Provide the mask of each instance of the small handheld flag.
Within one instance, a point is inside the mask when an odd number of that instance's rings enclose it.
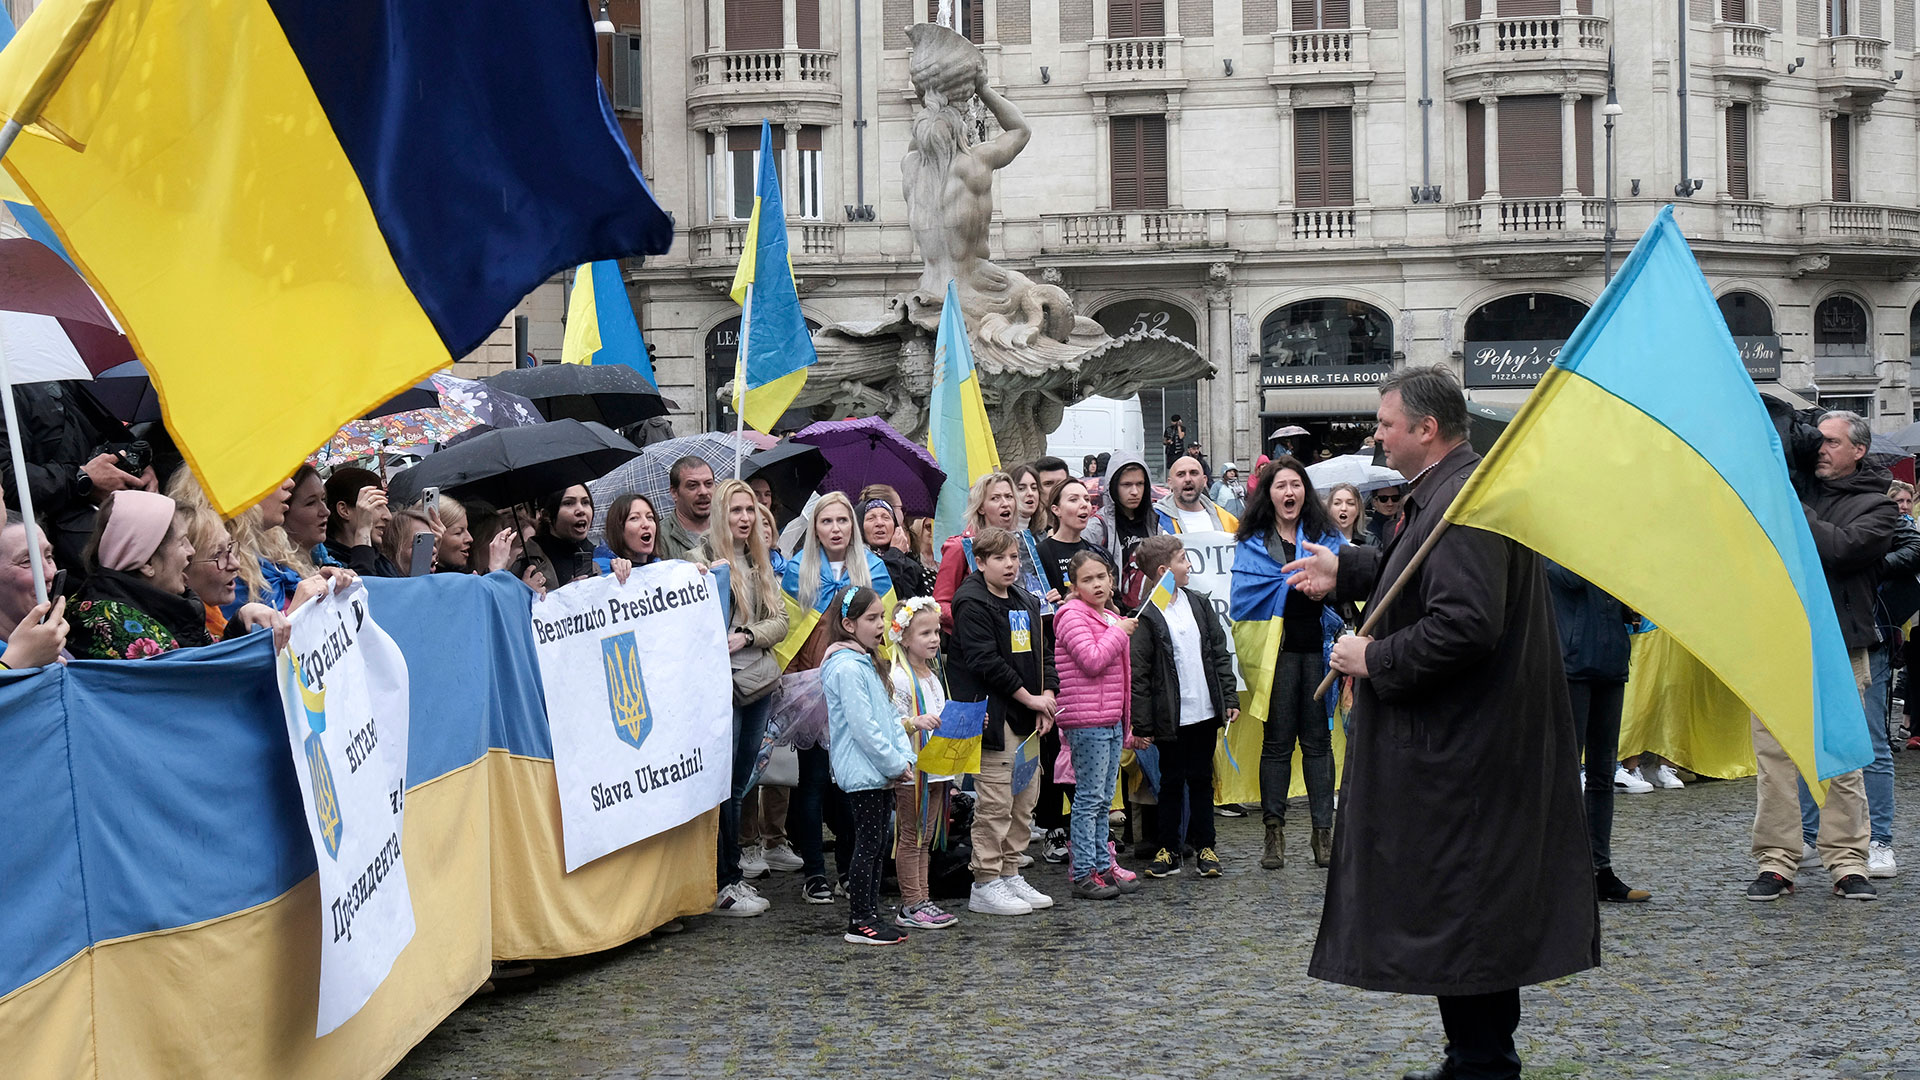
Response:
[[[1164,613],[1173,600],[1178,588],[1173,572],[1169,570],[1163,575],[1149,595],[1149,601],[1158,609]]]
[[[801,391],[817,356],[800,307],[790,259],[778,167],[769,123],[763,119],[755,200],[730,296],[743,307],[734,397],[735,410],[746,425],[768,434]]]
[[[953,776],[980,772],[981,747],[987,714],[987,702],[948,701],[940,714],[940,727],[928,733],[918,754],[917,765],[920,772],[934,776]]]
[[[1023,791],[1036,775],[1040,764],[1040,752],[1038,731],[1017,746],[1013,764],[1011,778],[1011,790],[1016,793]]]

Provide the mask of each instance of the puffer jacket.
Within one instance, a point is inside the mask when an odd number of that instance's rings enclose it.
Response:
[[[1892,477],[1885,468],[1863,463],[1853,474],[1833,480],[1815,479],[1803,499],[1803,509],[1821,562],[1846,647],[1850,650],[1869,648],[1881,641],[1875,626],[1874,602],[1881,561],[1891,547],[1899,515],[1898,508],[1886,494]]]
[[[1057,724],[1061,729],[1112,726],[1129,720],[1132,677],[1129,635],[1117,625],[1109,625],[1105,615],[1076,597],[1067,601],[1055,615],[1056,663],[1060,684]]]
[[[821,680],[827,703],[830,765],[835,782],[844,792],[884,789],[915,764],[915,758],[888,686],[881,679],[870,655],[849,641],[831,645],[821,666]]]

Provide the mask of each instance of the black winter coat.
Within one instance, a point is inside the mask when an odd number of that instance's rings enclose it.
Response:
[[[1504,536],[1465,526],[1449,527],[1391,605],[1381,601],[1473,471],[1479,456],[1463,443],[1448,453],[1408,492],[1406,526],[1384,549],[1352,548],[1340,553],[1339,599],[1366,598],[1383,616],[1365,656],[1370,677],[1355,680],[1351,730],[1322,920],[1309,972],[1313,977],[1369,989],[1423,995],[1477,995],[1543,982],[1599,965],[1599,922],[1569,697],[1542,559]]]
[[[1162,611],[1151,603],[1142,606],[1138,626],[1130,641],[1132,689],[1131,712],[1133,732],[1140,737],[1171,740],[1179,736],[1179,686],[1169,625]],[[1182,592],[1200,630],[1203,666],[1208,675],[1208,691],[1214,711],[1214,725],[1225,721],[1229,701],[1237,708],[1236,683],[1227,638],[1211,602],[1206,597],[1185,588]]]
[[[1561,643],[1566,678],[1570,680],[1621,683],[1628,680],[1631,645],[1627,625],[1631,617],[1627,609],[1616,598],[1555,563],[1544,559]]]
[[[109,443],[130,441],[133,435],[93,397],[83,381],[23,383],[12,388],[21,429],[22,452],[27,464],[27,479],[36,515],[46,524],[58,564],[78,576],[83,566],[82,554],[92,532],[96,509],[91,499],[81,493],[77,482],[81,467],[96,456],[95,451]],[[20,508],[12,471],[5,472],[6,506]],[[4,416],[0,414],[0,446],[6,446],[8,437]]]
[[[1873,608],[1881,560],[1890,550],[1899,512],[1887,493],[1892,477],[1885,468],[1863,463],[1853,474],[1834,480],[1815,479],[1803,499],[1803,508],[1826,578],[1846,647],[1850,650],[1865,649],[1879,643]]]
[[[1912,520],[1903,516],[1898,520],[1889,551],[1882,559],[1879,569],[1879,609],[1876,616],[1881,637],[1891,639],[1890,630],[1903,624],[1920,610],[1920,531]]]
[[[1009,587],[1007,598],[995,596],[976,570],[957,588],[953,601],[954,630],[949,642],[947,675],[950,700],[989,703],[988,720],[982,748],[995,751],[1010,749],[1002,738],[1000,721],[1004,721],[1022,741],[1037,728],[1037,714],[1013,700],[1016,692],[1022,688],[1035,695],[1060,688],[1053,657],[1047,649],[1038,600],[1017,585]],[[1015,651],[1013,616],[1023,611],[1026,615],[1025,648]]]

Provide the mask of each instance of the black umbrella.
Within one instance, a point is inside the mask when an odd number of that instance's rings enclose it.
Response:
[[[1483,455],[1489,452],[1494,444],[1517,414],[1517,408],[1511,406],[1491,404],[1482,402],[1469,402],[1467,406],[1469,442],[1475,451]]]
[[[829,464],[821,451],[816,447],[784,440],[773,447],[749,454],[742,474],[743,478],[762,477],[770,483],[777,504],[792,510],[800,509],[828,473]]]
[[[551,492],[594,479],[642,453],[638,448],[601,424],[565,419],[539,425],[498,429],[430,455],[419,464],[396,474],[389,483],[389,498],[396,507],[416,502],[427,487],[435,487],[460,499],[477,499],[499,508],[536,500]]]
[[[601,423],[613,429],[667,414],[674,405],[663,398],[656,387],[635,369],[621,364],[587,365],[562,363],[502,372],[481,380],[487,385],[531,400],[550,421],[564,418]]]

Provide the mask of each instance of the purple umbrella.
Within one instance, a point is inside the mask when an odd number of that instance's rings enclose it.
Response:
[[[928,517],[934,513],[938,493],[947,476],[926,448],[909,441],[878,417],[813,423],[790,437],[792,442],[818,447],[828,464],[828,472],[818,485],[821,492],[840,491],[853,498],[868,484],[888,484],[899,492],[905,512]]]

